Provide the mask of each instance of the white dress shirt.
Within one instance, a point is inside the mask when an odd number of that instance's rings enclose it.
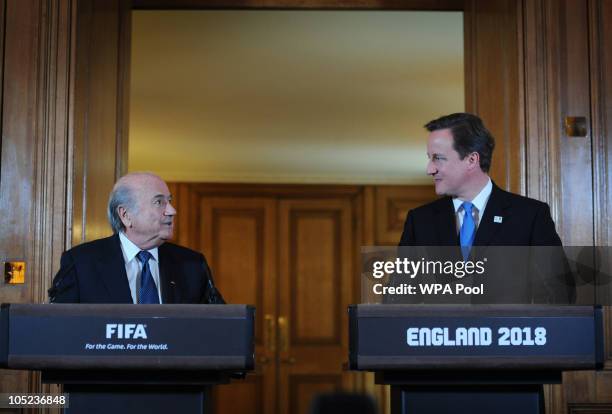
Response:
[[[492,183],[490,177],[488,182],[473,200],[471,200],[475,208],[472,209],[472,213],[477,230],[481,218],[483,217],[487,203],[492,191]],[[462,200],[458,198],[454,198],[452,199],[457,220],[457,232],[459,232],[462,225],[465,212],[461,206],[464,201],[470,201],[470,200]]]
[[[139,303],[138,298],[139,287],[142,270],[142,265],[136,256],[142,250],[128,239],[122,231],[119,235],[125,266],[133,303]],[[147,251],[153,256],[149,261],[149,267],[159,295],[160,303],[162,303],[162,299],[160,286],[159,269],[158,248],[156,247]]]

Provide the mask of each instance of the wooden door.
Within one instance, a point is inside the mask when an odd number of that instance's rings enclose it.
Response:
[[[212,269],[215,283],[228,303],[252,304],[256,306],[255,332],[256,346],[256,369],[254,375],[250,374],[245,380],[226,385],[215,387],[213,398],[216,413],[252,413],[263,414],[274,413],[276,409],[276,365],[274,325],[276,312],[277,291],[276,266],[276,202],[271,198],[201,197],[199,201],[200,223],[199,233],[200,250],[204,252]]]
[[[354,263],[356,251],[352,226],[355,210],[352,197],[339,197],[286,199],[277,194],[262,197],[240,196],[191,195],[191,200],[196,200],[199,220],[190,220],[196,227],[198,248],[204,252],[214,273],[215,282],[228,303],[247,303],[256,305],[256,370],[243,381],[217,387],[214,394],[215,413],[236,413],[295,414],[307,412],[312,397],[319,392],[351,389],[351,376],[342,370],[348,354],[347,307],[352,302]],[[186,211],[186,206],[178,205],[179,213],[194,216]]]
[[[279,201],[279,259],[280,293],[278,326],[279,338],[279,396],[280,414],[307,414],[312,397],[320,392],[335,391],[349,387],[349,375],[343,372],[342,364],[348,357],[347,307],[351,301],[353,251],[352,206],[348,199],[291,199]]]

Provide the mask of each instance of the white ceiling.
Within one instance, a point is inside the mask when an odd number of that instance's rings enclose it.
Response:
[[[152,170],[171,181],[322,183],[430,183],[425,174],[426,157],[424,124],[436,116],[464,110],[463,44],[462,13],[455,12],[276,11],[133,11],[130,113],[129,170]]]

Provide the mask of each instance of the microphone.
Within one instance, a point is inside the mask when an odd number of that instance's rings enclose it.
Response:
[[[50,303],[54,302],[57,295],[62,293],[68,289],[72,285],[63,283],[67,275],[73,270],[75,266],[75,262],[73,260],[68,266],[60,270],[55,277],[53,281],[52,287],[48,289],[48,294]]]
[[[225,304],[225,302],[221,295],[214,285],[212,281],[212,277],[208,275],[208,283],[209,291],[207,297],[208,295],[208,303],[211,304]]]

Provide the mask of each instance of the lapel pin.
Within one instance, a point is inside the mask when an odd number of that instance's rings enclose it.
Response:
[[[501,216],[494,216],[494,222],[497,223],[502,223],[503,219],[503,217]]]

